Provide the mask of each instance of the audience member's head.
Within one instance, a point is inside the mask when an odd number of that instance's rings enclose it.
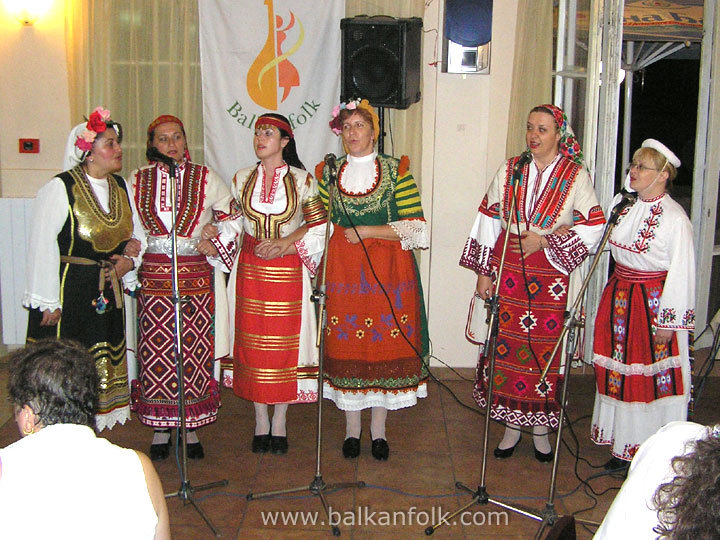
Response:
[[[30,344],[12,353],[10,359],[9,396],[15,407],[16,416],[28,407],[36,417],[36,424],[38,428],[54,424],[68,423],[84,425],[95,428],[95,414],[98,404],[98,376],[93,359],[84,347],[78,343],[66,340],[49,339]],[[20,429],[24,436],[30,433]]]
[[[709,430],[708,436],[690,443],[689,453],[673,458],[672,465],[676,475],[673,480],[661,485],[656,492],[654,498],[660,524],[654,529],[663,539],[676,540],[712,540],[720,537],[720,425]]]

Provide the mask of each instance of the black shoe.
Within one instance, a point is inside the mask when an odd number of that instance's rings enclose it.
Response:
[[[498,447],[495,448],[493,452],[494,456],[499,459],[504,459],[508,458],[512,456],[515,449],[519,444],[521,440],[521,436],[513,447],[505,449],[501,449]]]
[[[349,437],[344,440],[342,447],[342,452],[344,457],[350,459],[357,458],[360,454],[360,439],[353,437]]]
[[[151,444],[149,454],[151,461],[161,461],[167,459],[169,456],[170,441],[166,443],[158,444]]]
[[[371,450],[372,456],[376,459],[380,461],[385,461],[388,459],[390,450],[387,441],[384,439],[380,438],[372,441]]]
[[[269,433],[265,435],[255,435],[253,438],[251,447],[253,453],[266,453],[270,450],[271,444],[271,437]]]
[[[288,451],[288,443],[287,436],[271,436],[271,454],[286,454]]]
[[[151,444],[149,454],[151,461],[161,461],[166,459],[169,457],[170,449],[170,437],[166,443]],[[160,433],[166,433],[170,435],[171,431],[168,427],[167,429],[155,429],[155,432]]]
[[[630,462],[622,460],[614,456],[606,463],[605,462],[604,469],[608,471],[616,471],[618,472],[626,470],[629,468]]]
[[[534,455],[536,459],[537,460],[542,463],[546,463],[552,461],[554,457],[554,453],[551,449],[548,453],[543,453],[538,450],[534,447]]]
[[[195,459],[195,460],[204,458],[204,450],[200,441],[195,443],[190,443],[186,444],[187,456],[190,459]]]

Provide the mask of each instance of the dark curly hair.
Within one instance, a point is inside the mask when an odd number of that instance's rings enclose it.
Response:
[[[652,530],[662,536],[658,538],[673,540],[711,540],[720,538],[720,439],[712,432],[705,438],[689,444],[689,452],[672,459],[672,466],[676,475],[673,480],[660,486],[654,495],[653,502],[658,511],[659,525]]]
[[[84,425],[95,428],[95,416],[98,406],[98,389],[99,381],[94,361],[89,352],[80,344],[71,340],[44,339],[30,344],[10,354],[10,372],[8,386],[10,399],[16,408],[21,408],[28,404],[43,425],[67,423]]]

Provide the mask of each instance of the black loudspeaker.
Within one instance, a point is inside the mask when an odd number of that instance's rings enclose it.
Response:
[[[385,16],[357,16],[359,17],[341,19],[342,48],[341,87],[341,102],[353,98],[366,98],[374,106],[401,109],[405,109],[420,99],[422,19],[416,17],[410,18],[396,18]]]

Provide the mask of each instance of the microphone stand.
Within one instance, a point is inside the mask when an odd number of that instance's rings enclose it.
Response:
[[[564,379],[561,396],[561,404],[558,429],[556,435],[555,451],[547,502],[542,515],[543,519],[537,534],[536,538],[540,538],[542,533],[547,526],[552,526],[558,517],[554,504],[555,492],[558,468],[560,447],[562,436],[570,374],[570,360],[575,350],[577,329],[583,325],[576,316],[580,311],[585,292],[596,269],[604,249],[623,209],[634,204],[637,195],[625,194],[621,200],[612,211],[600,242],[597,248],[590,267],[583,281],[572,308],[565,315],[565,320],[561,333],[556,342],[549,359],[541,374],[541,383],[546,384],[546,377],[565,336],[567,335],[564,371],[563,375]],[[587,520],[576,519],[576,521],[587,524],[599,525],[599,523]]]
[[[322,444],[322,419],[324,374],[323,370],[325,343],[325,330],[327,325],[326,302],[326,279],[327,263],[329,255],[329,241],[331,234],[331,222],[333,207],[333,198],[337,180],[337,171],[334,154],[327,154],[325,161],[329,168],[327,222],[324,241],[323,259],[317,285],[311,296],[311,300],[318,305],[317,345],[319,349],[318,372],[318,390],[316,432],[316,469],[314,478],[308,486],[303,486],[254,494],[250,491],[246,497],[247,501],[306,491],[320,499],[333,535],[340,536],[341,532],[339,527],[331,519],[329,507],[324,492],[350,488],[361,488],[366,486],[365,481],[347,482],[326,484],[323,478],[321,470]]]
[[[172,220],[171,234],[172,258],[172,300],[174,307],[175,337],[174,351],[175,355],[176,373],[178,384],[178,410],[180,421],[180,432],[178,436],[181,440],[181,450],[180,487],[177,491],[165,494],[165,498],[179,497],[184,505],[191,504],[206,523],[216,537],[221,535],[207,516],[194,500],[194,492],[228,485],[227,479],[195,487],[191,486],[187,471],[187,437],[185,407],[185,391],[183,361],[182,330],[183,318],[181,308],[182,301],[179,289],[176,218],[177,210],[177,183],[176,166],[174,160],[163,155],[159,156],[155,155],[152,157],[168,165],[171,182]],[[176,438],[176,457],[178,447]]]
[[[488,493],[486,484],[487,453],[496,353],[496,344],[499,327],[498,319],[499,313],[499,294],[495,294],[485,302],[489,306],[488,334],[482,354],[489,350],[489,359],[486,396],[485,419],[480,485],[475,491],[458,481],[454,486],[471,494],[473,498],[466,505],[445,517],[440,522],[426,528],[425,535],[431,535],[442,526],[453,522],[454,517],[464,512],[474,504],[486,504],[491,503],[529,518],[542,522],[535,538],[539,540],[546,526],[553,525],[558,517],[553,503],[560,445],[566,400],[569,361],[565,366],[565,375],[561,403],[561,412],[559,421],[550,490],[548,501],[543,511],[537,511],[518,504],[512,505],[502,500],[491,497]],[[512,179],[512,195],[509,212],[510,218],[504,242],[496,283],[500,284],[504,267],[512,219],[516,207],[518,183],[522,176],[521,158],[514,167]],[[603,241],[596,253],[591,269],[586,278],[575,305],[579,306],[591,274],[595,269],[600,255],[612,228],[603,235]],[[570,325],[566,322],[563,332],[558,339],[553,352],[554,355]],[[568,358],[574,350],[574,335],[568,341]],[[549,361],[541,378],[543,382],[550,363]],[[599,525],[597,522],[577,520],[588,524]]]

